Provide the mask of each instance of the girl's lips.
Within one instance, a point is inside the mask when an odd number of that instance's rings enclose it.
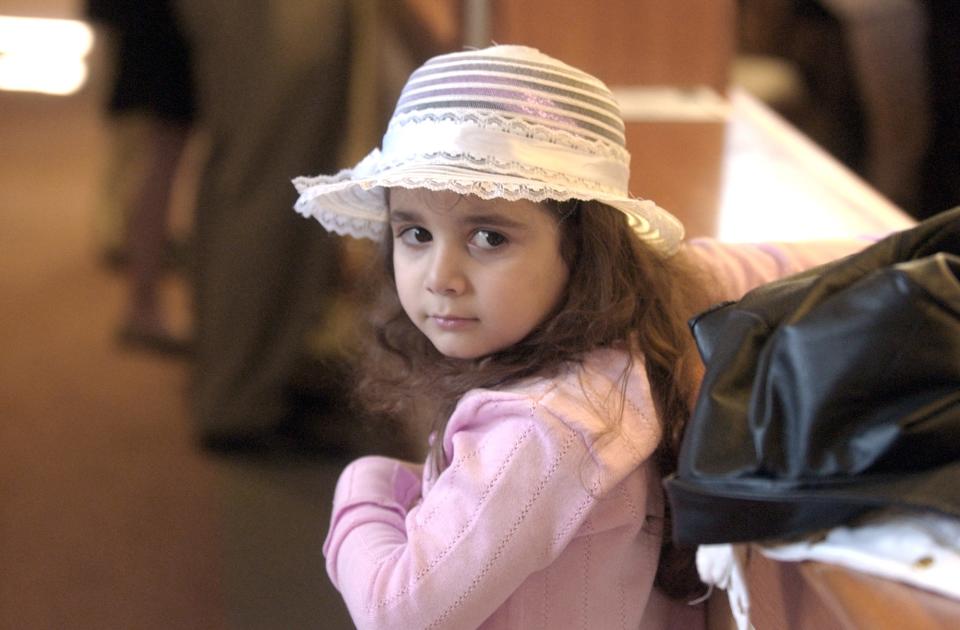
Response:
[[[446,330],[458,330],[469,326],[479,321],[475,318],[470,318],[451,316],[431,315],[430,318],[439,328]]]

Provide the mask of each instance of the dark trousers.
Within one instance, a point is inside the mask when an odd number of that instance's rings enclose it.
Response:
[[[196,252],[195,299],[196,363],[192,389],[194,406],[202,435],[253,433],[277,425],[287,413],[285,389],[295,365],[305,350],[305,337],[320,318],[337,286],[338,244],[315,221],[304,219],[291,210],[296,197],[290,179],[299,175],[336,171],[345,127],[350,29],[346,0],[247,0],[235,3],[216,0],[178,0],[178,9],[194,52],[201,127],[209,136],[209,156],[199,184],[195,224]]]

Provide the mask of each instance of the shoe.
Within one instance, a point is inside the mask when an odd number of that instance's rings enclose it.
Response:
[[[192,242],[186,239],[172,238],[165,243],[163,257],[163,266],[166,271],[186,273],[193,269],[194,261],[194,250]],[[121,246],[111,246],[102,250],[99,255],[100,264],[109,271],[121,273],[126,271],[130,263],[130,255],[126,248]]]
[[[192,345],[189,340],[175,337],[170,333],[140,330],[128,323],[117,332],[117,341],[120,346],[132,350],[144,350],[172,357],[186,358],[192,354]]]
[[[166,269],[175,272],[188,273],[194,268],[194,249],[192,241],[187,238],[171,238],[166,244],[165,251],[164,264]]]
[[[104,249],[100,254],[100,262],[103,267],[112,272],[121,272],[125,270],[129,261],[129,257],[127,252],[124,248],[117,246],[113,246]]]

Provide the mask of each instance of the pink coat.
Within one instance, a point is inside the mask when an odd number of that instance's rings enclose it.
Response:
[[[664,499],[659,474],[650,457],[662,436],[641,360],[630,367],[622,419],[612,427],[609,418],[618,416],[618,379],[630,358],[624,352],[602,349],[553,379],[535,378],[498,390],[474,390],[463,396],[450,419],[442,441],[450,466],[434,479],[423,466],[382,457],[364,457],[348,465],[337,483],[331,525],[324,547],[328,572],[359,628],[543,629],[698,628],[704,626],[703,608],[668,599],[652,586],[660,548]],[[729,246],[706,240],[691,242],[692,251],[718,272],[731,299],[756,285],[859,249],[864,242],[784,246]]]

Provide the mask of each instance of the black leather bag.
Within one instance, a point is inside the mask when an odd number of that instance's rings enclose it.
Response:
[[[677,473],[665,482],[672,511],[674,540],[681,544],[703,544],[787,537],[837,525],[873,507],[894,506],[935,510],[960,517],[960,211],[959,207],[889,237],[852,256],[753,290],[737,302],[724,304],[694,318],[690,325],[707,368],[700,395],[682,443]]]

